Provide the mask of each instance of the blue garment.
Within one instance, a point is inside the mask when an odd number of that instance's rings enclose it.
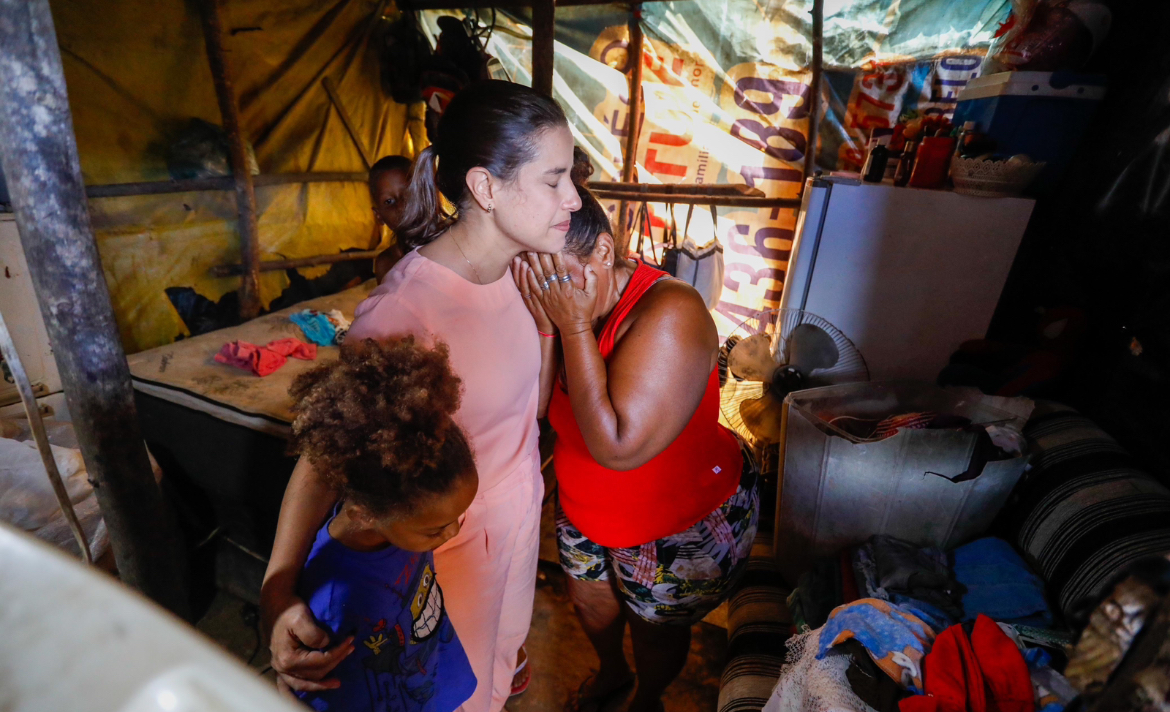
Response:
[[[1053,620],[1045,595],[1044,583],[1007,542],[991,537],[977,540],[953,551],[953,571],[957,580],[968,589],[962,600],[966,620],[972,620],[982,613],[993,620],[1041,627],[1049,627]]]
[[[320,346],[329,346],[334,345],[336,337],[336,328],[326,315],[308,309],[291,314],[290,320],[300,328],[308,340]]]
[[[330,632],[332,645],[352,635],[355,649],[332,673],[342,684],[337,690],[297,694],[317,712],[451,712],[470,697],[476,686],[476,678],[444,608],[442,591],[435,579],[432,553],[409,552],[392,546],[374,552],[359,552],[346,547],[328,535],[329,521],[319,530],[300,579],[298,590],[321,625]]]
[[[890,598],[892,603],[913,614],[936,631],[942,631],[958,622],[943,610],[923,601],[899,594],[893,594]]]

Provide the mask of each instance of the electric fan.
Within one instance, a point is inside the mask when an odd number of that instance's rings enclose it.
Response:
[[[841,383],[868,380],[869,374],[864,359],[854,344],[839,330],[823,318],[801,310],[789,309],[773,309],[759,312],[738,326],[725,343],[720,357],[721,379],[721,412],[728,425],[755,447],[781,441],[781,423],[784,398],[793,391]]]

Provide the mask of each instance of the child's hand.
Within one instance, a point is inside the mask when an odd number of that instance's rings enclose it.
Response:
[[[548,334],[556,334],[556,327],[548,316],[540,302],[535,296],[540,288],[531,266],[522,256],[517,256],[512,260],[511,272],[525,302],[536,323],[538,330]]]
[[[278,677],[277,684],[278,690],[287,696],[291,696],[291,691],[321,691],[338,688],[341,681],[325,678],[338,664],[354,650],[352,636],[330,649],[328,633],[317,625],[315,618],[306,604],[298,598],[293,598],[275,619],[270,640],[271,664]]]

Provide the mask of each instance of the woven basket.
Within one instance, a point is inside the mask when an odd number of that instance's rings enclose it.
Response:
[[[1019,162],[997,161],[957,157],[953,159],[951,173],[956,192],[969,195],[988,197],[1008,197],[1020,195],[1035,179],[1047,164],[1043,162]]]

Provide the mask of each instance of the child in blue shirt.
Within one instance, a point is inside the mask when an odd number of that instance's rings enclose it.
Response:
[[[289,391],[295,402],[291,449],[309,460],[340,495],[340,503],[317,535],[299,581],[299,592],[335,644],[352,637],[354,650],[332,673],[342,683],[336,689],[296,694],[318,712],[451,712],[472,695],[477,682],[446,612],[431,552],[459,532],[462,516],[475,497],[479,480],[467,438],[451,418],[459,406],[461,381],[451,372],[446,345],[423,348],[410,336],[389,341],[347,344],[339,359],[299,376]]]

